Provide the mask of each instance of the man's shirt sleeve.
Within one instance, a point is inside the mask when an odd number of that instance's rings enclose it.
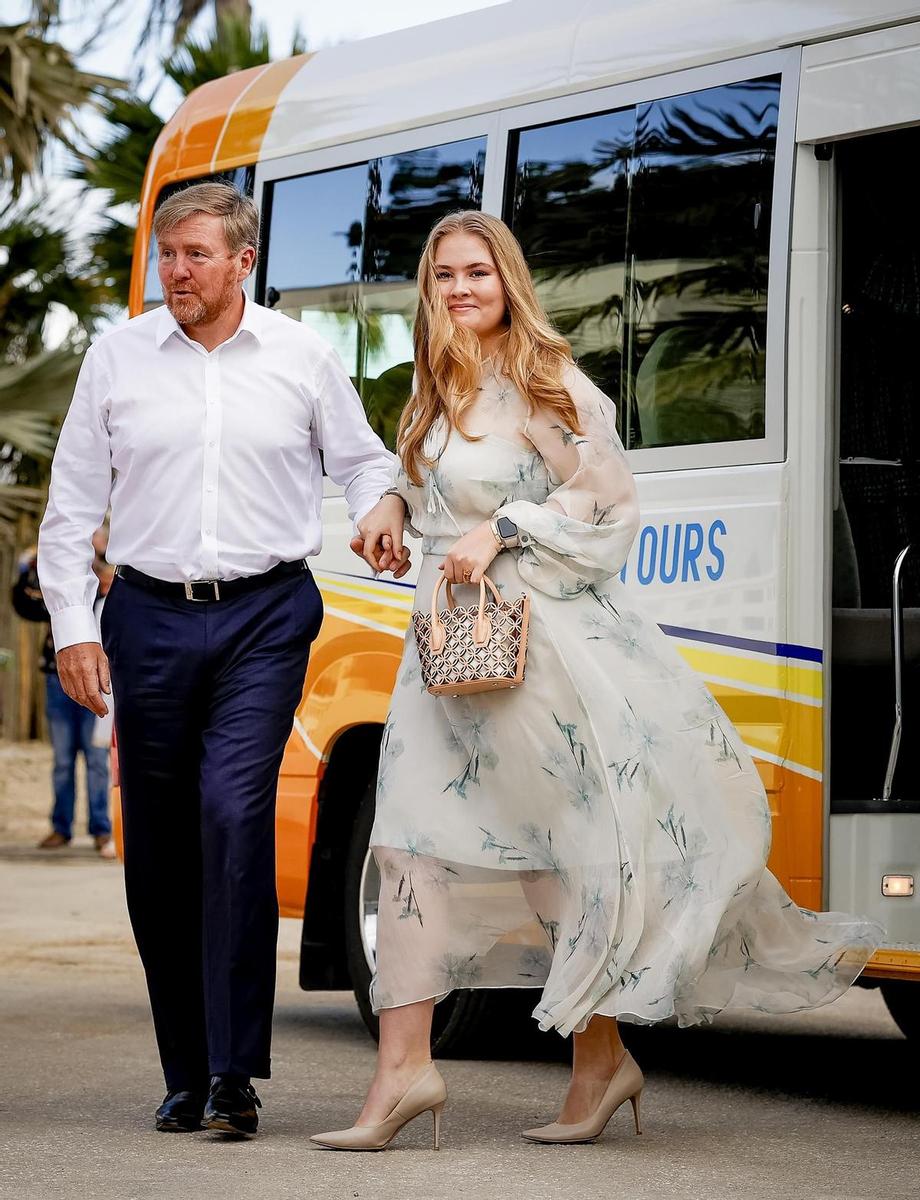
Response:
[[[50,615],[56,651],[78,642],[100,642],[93,610],[98,581],[92,569],[93,558],[92,535],[102,523],[109,503],[112,482],[111,453],[105,417],[108,401],[109,379],[97,349],[91,346],[82,363],[70,408],[63,424],[53,460],[48,505],[40,528],[38,546],[38,572],[44,600]]]
[[[321,364],[317,373],[317,403],[315,415],[314,439],[322,451],[326,473],[338,484],[344,488],[350,519],[356,523],[372,508],[391,485],[397,460],[369,425],[360,399],[337,354],[331,352]]]

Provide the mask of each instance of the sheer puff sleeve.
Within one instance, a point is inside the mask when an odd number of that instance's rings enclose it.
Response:
[[[614,405],[583,373],[572,366],[562,379],[576,406],[582,433],[572,433],[555,414],[539,410],[530,417],[523,431],[545,461],[552,481],[559,483],[542,504],[516,500],[501,507],[495,515],[507,516],[519,527],[521,546],[518,568],[523,579],[533,587],[554,597],[573,598],[592,584],[612,577],[621,571],[638,528],[639,512],[635,483],[617,432]]]

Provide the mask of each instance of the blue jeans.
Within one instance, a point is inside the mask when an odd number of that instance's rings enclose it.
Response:
[[[109,800],[109,752],[107,748],[92,745],[91,740],[96,717],[91,711],[73,701],[64,691],[56,674],[46,675],[46,711],[54,754],[53,774],[54,806],[51,817],[53,829],[65,837],[71,838],[75,808],[75,773],[77,754],[82,750],[87,768],[88,798],[88,829],[91,836],[110,835]]]

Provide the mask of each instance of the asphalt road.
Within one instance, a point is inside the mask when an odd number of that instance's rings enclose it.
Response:
[[[419,1118],[384,1154],[346,1155],[314,1149],[307,1134],[352,1123],[375,1053],[349,994],[304,994],[297,989],[297,923],[283,921],[274,1045],[275,1077],[259,1088],[265,1105],[258,1139],[236,1144],[213,1134],[157,1135],[151,1113],[163,1095],[143,985],[125,913],[120,866],[99,862],[88,847],[76,847],[55,858],[19,848],[0,849],[0,1192],[4,1200],[179,1200],[267,1200],[311,1197],[377,1200],[597,1198],[731,1200],[735,1197],[806,1200],[920,1197],[920,1058],[899,1034],[876,991],[855,989],[833,1007],[794,1017],[734,1016],[705,1029],[628,1028],[628,1039],[649,1080],[643,1098],[644,1135],[635,1137],[627,1104],[595,1146],[541,1147],[522,1142],[519,1130],[551,1118],[565,1087],[566,1067],[558,1061],[446,1061],[441,1064],[450,1091],[439,1154],[430,1149],[430,1120]]]

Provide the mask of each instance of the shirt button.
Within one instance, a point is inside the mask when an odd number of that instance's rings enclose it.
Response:
[[[208,443],[209,447],[213,448],[216,444],[217,443],[213,440]]]
[[[207,535],[211,535],[212,534],[212,530],[209,528],[208,527],[205,531],[205,532]]]
[[[211,494],[214,490],[214,486],[212,485],[208,485],[207,490]]]

